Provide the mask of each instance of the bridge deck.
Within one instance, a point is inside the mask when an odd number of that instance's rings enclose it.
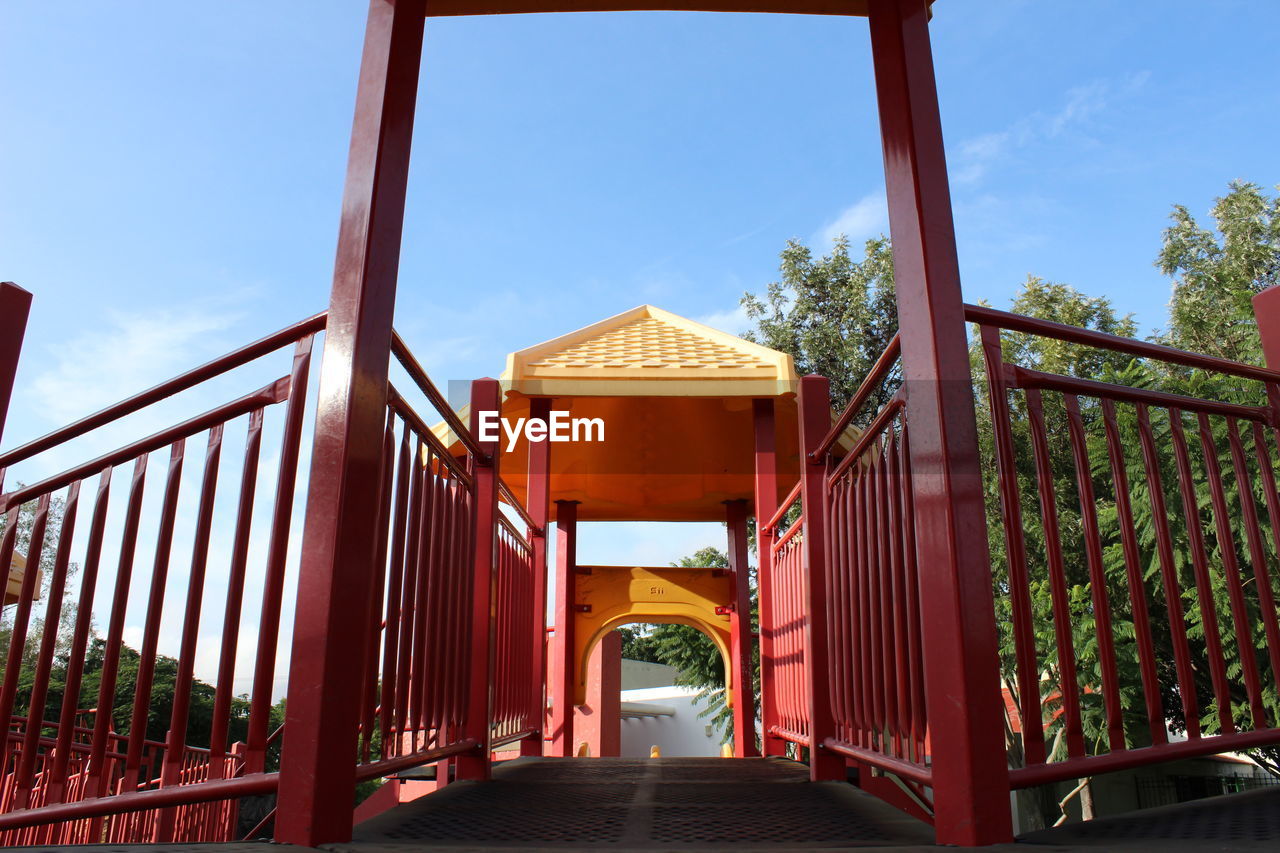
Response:
[[[462,782],[393,809],[358,826],[352,842],[325,846],[330,853],[400,853],[445,850],[479,853],[516,850],[715,851],[889,850],[902,851],[935,850],[931,829],[851,785],[839,783],[809,784],[804,766],[779,759],[524,759],[499,765],[491,783]],[[1167,853],[1172,850],[1274,850],[1280,835],[1280,792],[1279,788],[1182,804],[1028,834],[1016,844],[985,849],[995,851],[1125,850]],[[24,848],[31,851],[65,850],[80,853],[171,853],[200,850],[210,853],[304,853],[305,848],[246,842],[237,844],[183,845],[108,845],[67,848]]]
[[[354,842],[332,848],[347,853],[441,849],[654,850],[764,850],[854,848],[933,844],[930,828],[846,783],[809,784],[805,766],[781,759],[520,759],[498,768],[489,784],[462,783],[396,808],[357,827]]]

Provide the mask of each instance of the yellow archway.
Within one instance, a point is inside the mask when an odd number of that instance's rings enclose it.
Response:
[[[732,692],[730,659],[731,613],[734,592],[731,576],[726,569],[699,567],[673,567],[579,566],[575,585],[574,662],[574,702],[579,705],[586,701],[587,669],[593,648],[607,633],[623,625],[637,622],[688,625],[702,631],[714,642],[725,664],[727,698]]]

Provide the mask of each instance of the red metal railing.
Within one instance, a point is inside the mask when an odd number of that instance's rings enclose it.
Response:
[[[904,405],[899,395],[881,410],[827,477],[827,507],[830,541],[826,568],[828,599],[830,690],[834,731],[826,746],[872,765],[890,769],[907,780],[928,785],[930,778],[925,752],[927,721],[910,467]]]
[[[56,788],[54,771],[58,724],[48,723],[37,727],[41,733],[36,751],[23,754],[32,756],[33,771],[27,774],[9,773],[0,782],[0,813],[7,813],[23,802],[28,809],[46,806],[51,792]],[[153,810],[109,816],[98,826],[92,818],[66,823],[57,828],[58,843],[89,843],[100,837],[115,841],[155,837],[161,812]],[[234,802],[178,806],[175,819],[177,837],[206,841],[224,840],[234,836],[237,815]],[[73,732],[65,778],[59,780],[69,803],[83,799],[91,783],[89,759],[94,727],[76,725]],[[110,786],[111,794],[124,793],[123,769],[127,766],[129,738],[113,733],[109,736],[105,758],[109,775],[116,781]],[[214,769],[209,750],[186,747],[181,758],[181,785],[212,779]],[[164,742],[144,740],[140,779],[133,789],[140,790],[159,784],[166,749]],[[48,843],[51,827],[32,826],[0,833],[0,843],[6,846]],[[243,769],[243,753],[235,748],[231,754],[222,759],[221,777],[236,776]],[[29,732],[26,718],[15,718],[8,739],[21,745]]]
[[[0,565],[8,565],[23,541],[32,567],[50,563],[47,589],[36,589],[40,571],[25,572],[0,691],[0,718],[12,721],[0,758],[0,844],[231,840],[236,837],[239,797],[273,793],[278,784],[276,743],[284,729],[273,715],[280,629],[296,608],[286,582],[313,339],[326,325],[319,314],[0,456],[0,488],[4,472],[106,427],[241,368],[259,370],[262,358],[293,344],[290,373],[250,394],[0,497],[6,527],[0,542]],[[496,460],[476,441],[397,334],[391,353],[444,427],[431,428],[400,391],[389,385],[377,544],[367,610],[352,611],[353,639],[363,648],[356,779],[370,779],[456,755],[488,760],[486,750],[541,733],[540,676],[528,647],[544,626],[532,607],[537,567],[530,540],[543,532],[495,474]],[[165,684],[172,706],[164,742],[147,738],[162,659],[176,671]],[[257,615],[256,646],[247,700],[236,689],[241,638],[255,635],[242,622]],[[258,469],[266,443],[277,457],[271,515],[256,523],[255,507],[271,475]],[[147,491],[148,462],[157,451],[168,451],[159,495]],[[476,608],[481,583],[492,588],[492,645],[484,641],[486,608]],[[198,477],[188,477],[187,445],[195,438],[206,444]],[[223,452],[236,454],[240,469],[229,499],[222,471]],[[112,502],[113,473],[127,465],[131,474],[123,501]],[[98,638],[93,619],[108,586],[106,636]],[[492,536],[492,565],[478,565],[477,536]],[[84,704],[117,711],[94,715],[90,726],[75,725]],[[137,650],[125,644],[126,625],[142,625]],[[51,714],[57,681],[64,681],[66,701]],[[70,637],[35,627],[73,622]],[[498,513],[499,495],[526,531]],[[165,639],[176,640],[174,660],[160,657]],[[485,694],[493,677],[493,708],[476,705]],[[200,653],[212,690],[196,678]],[[61,523],[47,556],[44,533]],[[478,512],[478,499],[493,503],[487,513]]]
[[[383,522],[369,605],[371,631],[366,643],[366,671],[362,721],[360,776],[368,779],[474,747],[458,735],[466,710],[463,703],[467,681],[467,606],[471,598],[472,525],[474,518],[474,481],[466,458],[455,458],[394,387],[390,390],[384,459]],[[424,374],[413,378],[420,385],[435,390]]]
[[[144,409],[293,345],[292,367],[287,374],[252,393],[0,497],[7,527],[0,543],[0,565],[8,566],[15,554],[22,512],[32,512],[27,559],[37,567],[46,556],[46,528],[60,522],[47,590],[36,589],[37,572],[27,571],[16,608],[0,697],[0,719],[12,721],[3,756],[4,796],[0,825],[5,843],[73,843],[125,838],[162,841],[226,840],[234,834],[234,808],[193,804],[272,790],[276,777],[265,766],[280,621],[306,392],[314,336],[325,324],[319,314],[0,456],[0,473]],[[254,567],[258,623],[252,684],[247,703],[237,699],[234,682],[260,477],[259,466],[268,412],[282,406],[277,427],[275,493],[265,532],[265,553]],[[188,746],[201,624],[217,661],[204,748]],[[161,635],[165,628],[177,641],[165,743],[147,738]],[[240,455],[235,502],[217,501],[224,450]],[[208,579],[214,532],[226,536],[225,584]],[[135,668],[122,678],[125,625],[142,625]],[[153,454],[167,451],[160,490],[153,501],[146,485]],[[199,478],[184,479],[188,443],[204,442]],[[96,714],[89,730],[73,724],[84,703],[102,709],[131,709]],[[106,636],[98,638],[93,627],[95,600],[105,593]],[[62,659],[60,710],[49,720],[57,659]],[[112,500],[116,468],[129,470],[123,502]],[[180,514],[190,520],[190,545],[180,548],[176,536]],[[185,597],[180,611],[167,598],[184,579]],[[246,743],[231,751],[232,724]],[[61,519],[50,517],[55,497],[62,502]],[[71,636],[59,637],[59,625],[72,621]],[[38,593],[45,596],[41,622],[36,620]],[[222,618],[218,621],[211,597],[219,596]],[[35,624],[47,626],[38,636],[28,636]],[[89,675],[98,683],[92,695],[86,688]]]
[[[529,537],[520,533],[506,517],[500,517],[498,528],[497,567],[495,586],[496,640],[496,673],[492,735],[495,747],[520,739],[541,728],[541,711],[529,686],[541,680],[541,673],[533,673],[533,658],[529,653],[529,647],[535,636],[535,624],[542,626],[535,607],[533,549]],[[520,507],[508,490],[503,489],[511,506]],[[525,520],[531,533],[535,526],[530,518]]]
[[[809,693],[805,665],[805,641],[806,611],[801,593],[804,587],[803,530],[804,520],[799,508],[800,488],[798,484],[782,502],[776,514],[758,529],[761,547],[770,549],[772,555],[771,576],[774,592],[766,604],[771,610],[761,617],[761,632],[768,632],[773,657],[767,662],[771,676],[765,683],[765,688],[771,691],[777,712],[777,726],[769,733],[807,747],[810,737],[808,698]]]
[[[1280,497],[1276,490],[1279,372],[969,305],[966,317],[979,325],[986,366],[986,388],[993,432],[1005,566],[997,575],[1011,618],[1006,632],[1021,709],[1025,766],[1010,771],[1016,787],[1152,763],[1280,742],[1274,689],[1280,686],[1280,642],[1274,577],[1280,538]],[[1203,380],[1178,385],[1204,389],[1201,397],[1042,372],[1004,362],[1001,329],[1138,359],[1148,386],[1171,372]],[[1048,612],[1032,591],[1048,588]],[[1170,720],[1186,739],[1169,737]]]
[[[914,528],[915,524],[904,389],[893,390],[901,351],[900,338],[895,335],[827,433],[812,451],[812,458],[825,463],[823,503],[828,538],[824,574],[827,663],[825,700],[830,706],[831,731],[820,733],[822,744],[829,750],[896,774],[922,796],[922,786],[932,783],[927,750],[928,719],[925,702],[925,673]],[[888,396],[888,402],[866,414],[871,402]]]

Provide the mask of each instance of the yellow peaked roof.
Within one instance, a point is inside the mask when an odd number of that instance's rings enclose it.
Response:
[[[723,520],[726,500],[754,498],[754,451],[753,398],[775,399],[780,493],[788,491],[798,471],[795,394],[799,383],[790,356],[645,304],[562,336],[510,354],[501,381],[505,393],[501,416],[510,420],[528,416],[532,397],[551,397],[554,409],[575,418],[600,418],[605,424],[605,440],[554,443],[551,448],[551,499],[579,501],[579,518],[606,520]],[[525,499],[528,446],[522,436],[514,448],[503,447],[500,472],[519,498]],[[457,439],[441,424],[436,433],[452,446]]]
[[[509,355],[503,379],[506,390],[533,396],[691,396],[704,397],[779,396],[795,393],[797,380],[791,357],[649,305],[642,305],[576,331]]]

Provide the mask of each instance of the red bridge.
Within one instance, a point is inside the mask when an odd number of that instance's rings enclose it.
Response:
[[[0,477],[41,458],[62,472],[3,493],[0,567],[21,563],[0,701],[7,728],[0,782],[0,843],[12,845],[232,842],[256,838],[339,851],[439,847],[747,847],[985,845],[1011,842],[1020,790],[1173,760],[1280,744],[1280,629],[1275,598],[1280,544],[1280,295],[1262,293],[1255,308],[1270,367],[1239,363],[963,304],[924,0],[704,0],[687,3],[371,0],[329,309],[27,444],[0,451]],[[548,413],[594,396],[625,406],[662,406],[663,392],[583,392],[567,362],[527,360],[502,379],[474,381],[465,423],[393,328],[397,267],[425,16],[643,8],[867,15],[874,55],[901,329],[844,411],[833,414],[826,378],[789,376],[789,363],[734,364],[724,384],[679,425],[705,461],[696,490],[655,497],[645,478],[682,476],[649,445],[634,471],[566,465],[558,445],[525,441],[514,453],[481,435],[478,412]],[[601,519],[726,519],[732,560],[718,606],[736,717],[735,759],[575,759],[572,728],[585,621],[575,549],[578,524]],[[1143,383],[1087,381],[1014,364],[1002,349],[1013,332],[1204,376],[1241,393],[1178,396]],[[1115,847],[1119,838],[1195,836],[1202,807],[1028,835],[1028,841]],[[0,288],[0,428],[11,395],[32,296],[10,283]],[[356,825],[353,804],[359,784],[425,773],[439,791]],[[1275,832],[1275,799],[1251,794],[1218,807],[1262,843]],[[137,427],[176,410],[196,391],[231,400],[159,430]],[[759,534],[759,632],[748,617],[747,519]],[[750,659],[759,637],[761,757],[753,735]],[[87,438],[145,434],[107,453],[82,453]],[[142,626],[136,652],[125,641],[128,626]]]

